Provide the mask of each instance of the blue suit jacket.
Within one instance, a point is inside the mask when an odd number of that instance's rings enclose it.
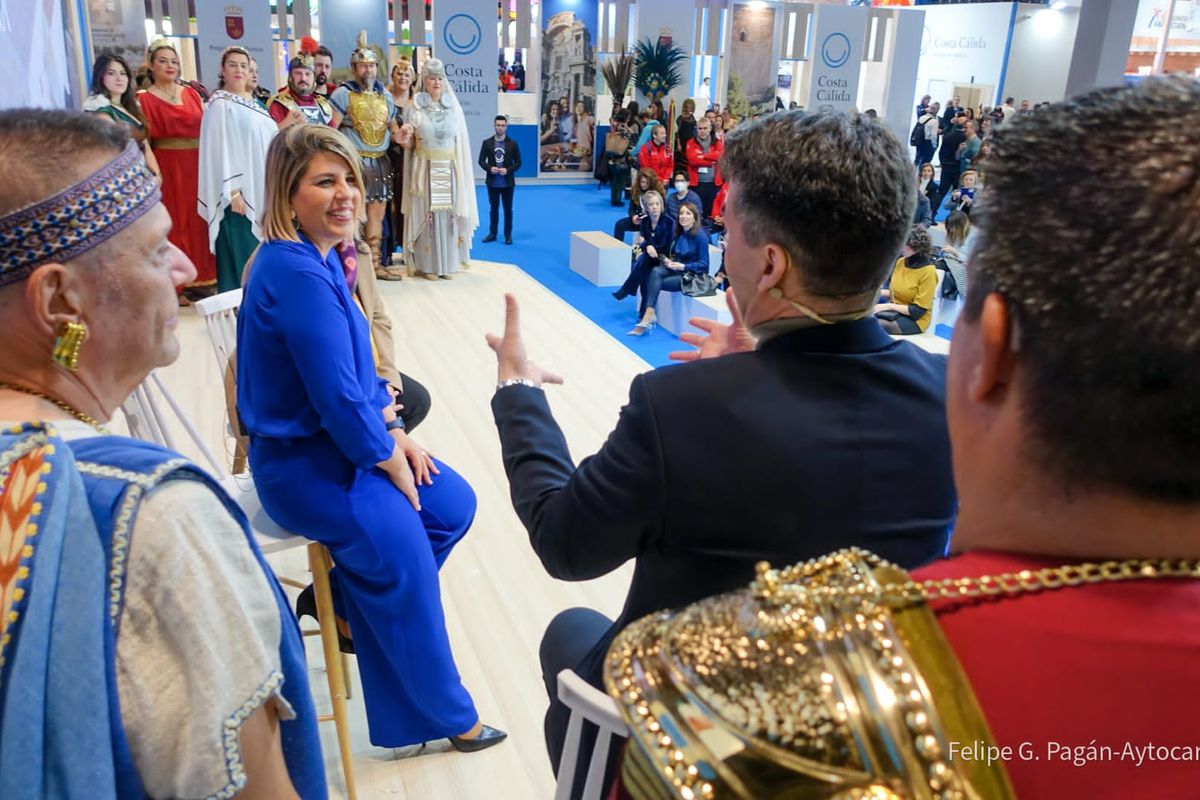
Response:
[[[599,452],[575,467],[541,390],[517,386],[498,391],[492,401],[513,503],[546,570],[563,580],[590,580],[636,558],[635,572],[623,612],[576,671],[597,686],[604,655],[616,632],[641,616],[748,585],[759,560],[786,565],[857,544],[907,568],[925,563],[943,554],[956,505],[944,408],[945,359],[885,335],[873,317],[855,322],[801,329],[770,340],[757,351],[655,370],[636,377],[615,429]]]

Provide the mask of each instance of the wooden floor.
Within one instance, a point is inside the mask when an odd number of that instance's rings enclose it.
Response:
[[[595,452],[613,427],[633,376],[649,366],[519,269],[509,265],[479,262],[450,281],[411,280],[380,284],[394,322],[399,366],[425,384],[433,396],[433,410],[414,437],[467,478],[478,494],[479,506],[475,525],[442,569],[442,588],[450,637],[460,671],[484,721],[509,731],[509,741],[476,755],[450,753],[446,742],[394,752],[370,745],[357,672],[351,709],[358,797],[363,798],[450,800],[457,797],[533,800],[552,797],[554,782],[544,748],[542,718],[547,702],[536,655],[541,635],[552,615],[574,605],[587,605],[613,616],[619,611],[632,571],[630,564],[601,579],[584,583],[563,583],[546,577],[511,506],[489,402],[496,378],[495,358],[483,339],[485,332],[502,332],[505,292],[513,292],[521,303],[525,336],[532,359],[567,378],[565,386],[549,388],[550,402],[576,460]],[[159,373],[216,453],[226,452],[223,397],[216,364],[200,318],[186,310],[180,318],[181,359]],[[332,724],[320,725],[332,797],[345,796]],[[278,572],[301,577],[306,567],[302,548],[271,557]],[[330,708],[323,672],[315,668],[310,675],[321,714]],[[308,638],[310,665],[322,664],[318,639]],[[180,449],[195,458],[196,450],[180,440]]]

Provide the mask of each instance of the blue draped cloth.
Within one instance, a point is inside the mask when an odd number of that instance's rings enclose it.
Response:
[[[163,480],[196,480],[211,488],[242,527],[248,543],[272,588],[281,618],[280,660],[285,680],[281,692],[297,716],[280,724],[284,756],[293,785],[302,798],[325,798],[327,793],[313,704],[309,690],[302,641],[283,594],[256,545],[243,512],[210,477],[171,451],[137,440],[103,435],[67,443],[45,423],[29,423],[0,433],[0,491],[14,492],[29,483],[10,479],[36,458],[42,458],[38,503],[28,521],[37,526],[22,556],[15,588],[23,590],[6,627],[0,671],[0,796],[6,800],[49,797],[138,798],[146,796],[131,756],[121,720],[115,670],[116,646],[130,539],[141,500]],[[244,780],[240,762],[230,761],[231,782]],[[9,510],[12,498],[0,496],[0,509]],[[0,525],[0,545],[10,535]]]

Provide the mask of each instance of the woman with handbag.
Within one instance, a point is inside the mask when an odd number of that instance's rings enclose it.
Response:
[[[715,293],[715,281],[709,274],[708,237],[703,227],[700,211],[693,203],[685,202],[680,208],[669,255],[661,259],[658,265],[652,267],[647,274],[643,286],[643,310],[641,320],[627,335],[643,335],[656,325],[656,306],[661,291],[674,292],[682,291],[690,295],[699,296]]]
[[[664,202],[660,192],[652,189],[642,193],[642,207],[644,212],[640,221],[639,233],[635,240],[633,251],[635,258],[630,275],[619,289],[612,296],[619,301],[636,294],[639,289],[645,289],[644,284],[651,269],[659,265],[669,252],[672,243],[674,223],[664,210]],[[645,308],[645,291],[639,309],[639,319],[644,318]]]

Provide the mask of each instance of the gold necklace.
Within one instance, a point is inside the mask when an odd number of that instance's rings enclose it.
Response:
[[[68,414],[94,428],[102,434],[109,435],[110,431],[97,419],[83,412],[76,409],[72,406],[45,393],[27,387],[0,381],[0,389],[9,390],[36,397],[53,404]]]
[[[1130,559],[1122,561],[1088,562],[987,576],[938,579],[881,584],[864,582],[851,586],[806,585],[806,579],[856,556],[873,568],[900,569],[874,554],[857,548],[851,548],[781,570],[772,570],[767,562],[759,562],[754,587],[761,597],[790,602],[803,598],[812,599],[858,598],[906,605],[925,601],[1010,596],[1110,582],[1172,578],[1200,579],[1200,561],[1177,559]]]
[[[171,94],[161,88],[156,83],[151,87],[157,90],[159,94],[163,95],[166,100],[175,106],[179,104],[179,83],[173,83],[172,85],[174,90]]]

